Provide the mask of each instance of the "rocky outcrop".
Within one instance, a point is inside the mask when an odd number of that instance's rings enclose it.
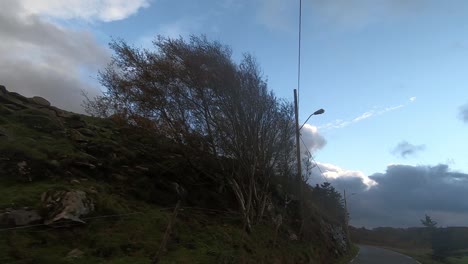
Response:
[[[94,204],[93,200],[89,198],[85,192],[77,190],[68,191],[62,190],[64,191],[49,191],[42,194],[41,200],[45,209],[46,213],[45,219],[44,223],[48,225],[51,224],[63,221],[70,221],[82,223],[85,223],[80,217],[84,216],[94,211]]]
[[[321,223],[322,227],[325,231],[325,235],[330,238],[334,246],[336,255],[343,255],[347,253],[349,248],[348,240],[347,236],[346,231],[341,225],[335,225],[331,223],[326,222],[322,220]]]
[[[0,226],[8,226],[12,227],[17,226],[22,226],[34,224],[42,224],[49,225],[63,221],[85,223],[80,217],[84,216],[94,211],[94,202],[84,191],[76,190],[67,191],[63,190],[61,191],[50,191],[43,193],[41,198],[42,208],[39,210],[29,208],[17,209],[7,209],[2,212],[0,210]]]
[[[51,105],[49,101],[41,97],[37,96],[30,98],[25,97],[17,93],[8,91],[4,85],[0,85],[0,103],[3,107],[0,111],[16,111],[26,109],[40,110],[48,114],[58,117],[69,117],[75,114],[65,111]]]

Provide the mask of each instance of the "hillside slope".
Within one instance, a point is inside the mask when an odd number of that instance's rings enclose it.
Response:
[[[294,203],[287,209],[280,199],[273,199],[261,224],[256,225],[250,235],[244,232],[233,195],[227,187],[219,186],[212,176],[220,171],[197,153],[188,153],[184,147],[145,131],[107,119],[100,119],[68,112],[51,106],[46,99],[38,97],[28,98],[0,87],[0,263],[152,263],[256,263],[334,263],[346,254],[348,247],[344,229],[340,222],[315,209],[306,223],[313,237],[305,241],[298,240],[294,220]],[[271,190],[273,198],[280,197],[281,185],[276,183]],[[277,222],[279,211],[284,221]]]

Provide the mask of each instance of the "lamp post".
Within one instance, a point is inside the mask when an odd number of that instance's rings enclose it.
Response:
[[[299,194],[301,194],[301,183],[302,177],[301,172],[302,174],[301,160],[300,155],[301,157],[300,148],[300,131],[310,118],[314,115],[319,115],[324,113],[325,111],[324,109],[320,109],[311,114],[301,126],[299,127],[298,105],[297,92],[296,88],[295,90],[294,88],[294,104],[295,114],[296,136],[296,145],[297,167],[297,183],[299,190]]]
[[[296,141],[296,145],[297,167],[297,180],[296,178],[298,191],[300,206],[300,218],[302,218],[303,218],[303,214],[302,197],[303,199],[302,190],[302,172],[300,146],[300,130],[313,115],[317,115],[322,114],[325,112],[323,109],[320,109],[311,114],[306,120],[303,125],[299,127],[298,104],[297,91],[298,90],[294,89],[294,107],[295,111]],[[300,233],[302,233],[303,223],[303,219],[301,219],[301,224]]]

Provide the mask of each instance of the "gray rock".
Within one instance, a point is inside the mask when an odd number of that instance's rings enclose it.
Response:
[[[84,252],[80,250],[77,248],[74,249],[69,252],[68,253],[66,257],[70,259],[74,259],[83,257],[84,256]]]
[[[70,183],[73,184],[80,184],[80,181],[76,179],[72,179],[71,181],[70,179]]]
[[[289,240],[292,241],[297,241],[298,239],[297,235],[293,233],[291,233],[289,237]]]
[[[47,215],[46,219],[44,223],[48,225],[63,221],[71,221],[76,222],[85,223],[80,217],[84,216],[94,211],[94,202],[88,197],[84,191],[76,190],[70,191],[50,191],[42,194],[41,200],[46,211],[47,211]]]
[[[69,131],[71,141],[72,140],[81,143],[85,143],[89,141],[77,130],[73,130],[75,129]]]
[[[81,133],[81,134],[89,137],[93,137],[96,136],[96,133],[93,131],[87,128],[81,128],[77,130]]]
[[[32,103],[45,107],[47,107],[51,105],[49,101],[43,98],[38,96],[35,96],[31,98]]]
[[[339,253],[338,255],[342,255],[346,253],[347,253],[349,247],[348,242],[349,241],[347,237],[346,230],[340,225],[335,225],[322,221],[321,223],[324,228],[325,228],[326,232],[328,235],[332,240],[334,242],[335,248]]]
[[[51,107],[47,108],[55,112],[55,115],[59,117],[68,118],[72,117],[74,114],[74,113],[63,110],[53,106],[49,106]]]
[[[141,166],[135,166],[135,170],[136,169],[140,171],[146,172],[149,171],[149,168]]]
[[[96,166],[90,163],[86,162],[77,162],[79,161],[72,163],[75,165],[83,168],[94,169],[96,168]]]
[[[9,210],[3,213],[0,213],[0,224],[2,225],[13,226],[21,226],[39,223],[42,222],[42,218],[36,210],[18,209],[20,210]]]

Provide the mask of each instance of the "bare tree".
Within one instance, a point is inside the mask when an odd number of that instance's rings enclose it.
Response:
[[[210,42],[204,37],[196,37],[192,36],[189,41],[159,37],[153,42],[155,50],[140,49],[132,47],[122,40],[115,40],[110,44],[115,53],[113,60],[104,71],[100,72],[100,82],[108,89],[102,96],[85,102],[86,109],[92,114],[103,116],[113,115],[135,125],[150,128],[194,150],[209,153],[224,171],[222,178],[233,190],[244,218],[244,222],[247,230],[256,222],[262,219],[265,206],[269,196],[269,186],[273,173],[287,174],[291,168],[293,129],[292,108],[291,104],[277,99],[273,93],[268,91],[267,84],[254,58],[246,53],[239,64],[234,63],[231,57],[231,50],[217,42]]]

